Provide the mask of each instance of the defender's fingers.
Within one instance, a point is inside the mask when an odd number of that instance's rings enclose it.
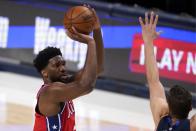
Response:
[[[139,22],[142,27],[144,26],[144,25],[143,21],[141,17],[139,17]]]
[[[154,16],[154,12],[152,10],[150,17],[150,24],[152,25],[153,24]]]
[[[153,23],[153,27],[155,28],[157,24],[158,20],[158,16],[159,17],[157,14]]]
[[[145,24],[148,24],[148,12],[145,12]]]

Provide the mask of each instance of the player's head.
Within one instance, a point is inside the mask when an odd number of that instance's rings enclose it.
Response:
[[[41,73],[42,77],[46,80],[49,80],[50,82],[61,81],[62,77],[65,77],[66,75],[65,65],[65,61],[62,56],[60,49],[53,47],[48,47],[43,50],[39,52],[39,53],[34,60],[34,65],[38,72]]]
[[[184,88],[177,85],[176,85],[172,87],[167,95],[167,101],[169,106],[170,114],[179,119],[183,119],[187,118],[189,113],[192,108],[192,97],[190,93],[190,92],[185,89]]]

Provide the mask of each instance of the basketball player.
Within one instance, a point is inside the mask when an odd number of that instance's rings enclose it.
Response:
[[[89,93],[93,90],[97,76],[103,71],[103,44],[99,20],[94,10],[93,10],[97,18],[96,23],[94,27],[93,34],[93,39],[91,36],[78,33],[73,27],[73,33],[67,32],[69,36],[73,39],[87,44],[88,47],[86,61],[83,69],[82,69],[74,76],[69,75],[66,70],[66,62],[63,58],[61,53],[59,49],[52,47],[48,47],[40,52],[36,57],[34,61],[34,65],[38,71],[42,76],[44,83],[40,89],[37,95],[37,104],[35,110],[35,118],[34,131],[76,131],[75,126],[75,115],[74,106],[72,100],[76,98]]]
[[[153,41],[156,37],[160,35],[160,32],[156,32],[156,27],[158,20],[158,15],[155,16],[153,12],[152,11],[149,19],[148,17],[148,13],[145,14],[145,23],[140,16],[139,20],[142,28],[142,35],[145,46],[145,61],[147,80],[149,85],[150,97],[150,105],[155,125],[157,131],[196,131],[196,115],[194,115],[191,119],[187,119],[188,115],[192,108],[192,103],[191,105],[192,98],[191,94],[186,90],[180,86],[177,85],[171,88],[167,96],[165,95],[164,88],[159,79],[159,74],[155,57],[153,49]]]

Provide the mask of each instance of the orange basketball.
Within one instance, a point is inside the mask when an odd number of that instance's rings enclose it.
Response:
[[[95,21],[96,19],[92,10],[84,6],[76,6],[71,8],[65,13],[64,20],[64,27],[70,31],[71,33],[72,31],[71,27],[73,26],[78,32],[85,34],[90,34],[92,31],[94,27]]]

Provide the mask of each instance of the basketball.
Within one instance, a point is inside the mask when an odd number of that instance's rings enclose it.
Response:
[[[64,20],[64,26],[66,30],[67,28],[70,32],[74,32],[72,30],[72,26],[80,33],[89,35],[92,31],[93,30],[96,19],[94,14],[92,10],[87,7],[83,6],[76,6],[71,8],[65,13]]]

